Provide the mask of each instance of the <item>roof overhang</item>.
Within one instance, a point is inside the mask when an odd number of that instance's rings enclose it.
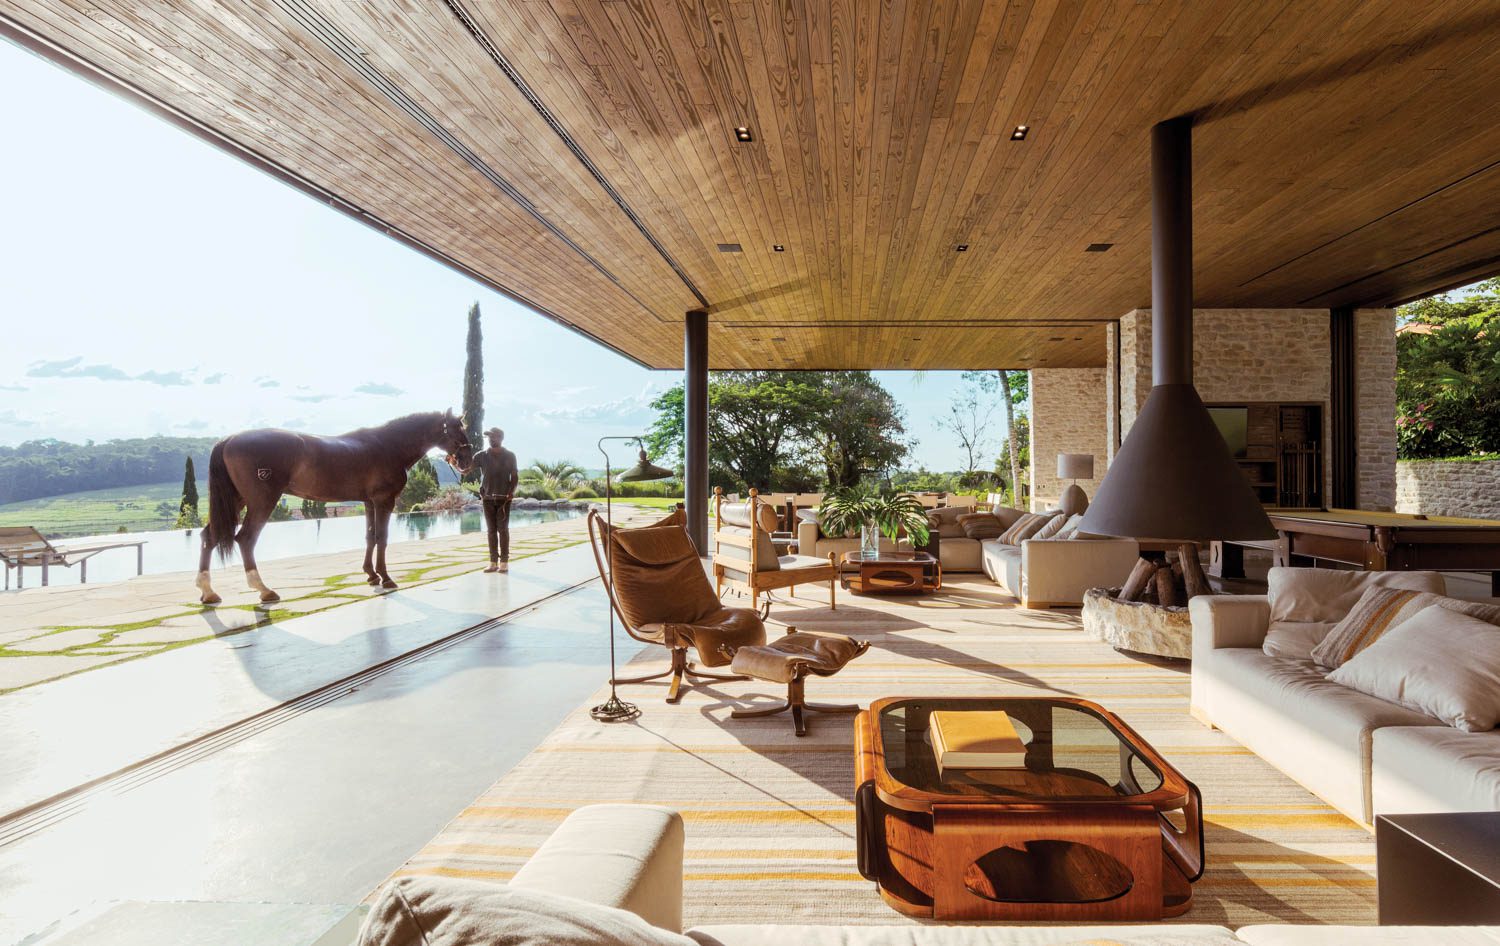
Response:
[[[1101,365],[1105,324],[1150,300],[1149,128],[1166,117],[1194,115],[1196,302],[1200,307],[1322,307],[1389,304],[1500,272],[1500,3],[1237,2],[880,4],[673,2],[390,0],[7,0],[0,13],[3,32],[420,250],[648,366],[680,367],[684,311],[710,312],[713,368],[1014,368]]]

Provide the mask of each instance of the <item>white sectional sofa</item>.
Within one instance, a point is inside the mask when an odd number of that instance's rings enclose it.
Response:
[[[1402,572],[1375,573],[1276,568],[1270,575],[1270,596],[1199,596],[1189,603],[1193,627],[1191,701],[1193,716],[1222,730],[1354,820],[1369,825],[1377,814],[1500,810],[1500,731],[1464,732],[1430,716],[1331,682],[1310,657],[1311,649],[1372,583],[1443,593],[1443,579],[1436,573]],[[1273,606],[1278,591],[1304,603],[1300,615]],[[1311,580],[1316,587],[1296,587]]]
[[[1079,537],[1066,539],[1026,539],[1018,546],[1002,544],[997,540],[986,540],[981,545],[984,572],[1009,594],[1020,599],[1023,607],[1036,608],[1081,606],[1084,592],[1091,588],[1120,586],[1129,575],[1139,555],[1137,541],[1127,538]]]
[[[676,812],[652,806],[600,805],[576,810],[507,885],[433,877],[407,877],[392,882],[378,897],[360,933],[359,946],[478,946],[500,942],[516,946],[618,946],[1035,946],[1094,943],[1176,946],[1251,944],[1258,946],[1318,946],[1356,942],[1373,946],[1414,946],[1439,942],[1453,946],[1498,946],[1500,927],[1363,927],[1269,925],[1247,926],[1234,933],[1225,927],[1199,924],[1155,924],[1092,926],[921,926],[701,925],[681,933],[684,826]]]

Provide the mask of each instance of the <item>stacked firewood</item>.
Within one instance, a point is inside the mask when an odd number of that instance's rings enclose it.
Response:
[[[1178,547],[1176,561],[1170,561],[1167,553],[1143,553],[1117,596],[1120,601],[1149,603],[1165,607],[1183,607],[1193,597],[1203,594],[1212,594],[1212,590],[1199,561],[1199,546],[1194,543],[1184,543]]]

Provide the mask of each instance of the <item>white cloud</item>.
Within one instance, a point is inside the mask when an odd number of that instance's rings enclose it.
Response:
[[[638,393],[611,401],[577,405],[560,404],[534,411],[532,417],[539,425],[549,426],[555,423],[596,423],[638,421],[651,415],[650,405],[660,394],[663,388],[658,382],[648,382]]]
[[[367,382],[354,388],[356,393],[387,397],[399,396],[407,393],[402,389],[388,383],[381,383]]]

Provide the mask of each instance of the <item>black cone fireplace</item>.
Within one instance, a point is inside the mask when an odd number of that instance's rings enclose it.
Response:
[[[1193,385],[1193,335],[1191,118],[1182,117],[1153,126],[1151,142],[1152,220],[1152,389],[1084,516],[1081,529],[1089,533],[1180,542],[1183,546],[1177,571],[1167,567],[1165,555],[1143,558],[1120,595],[1130,601],[1151,590],[1161,604],[1185,605],[1187,597],[1209,590],[1197,558],[1198,543],[1222,539],[1269,539],[1277,535]],[[1164,567],[1172,574],[1157,575]]]

